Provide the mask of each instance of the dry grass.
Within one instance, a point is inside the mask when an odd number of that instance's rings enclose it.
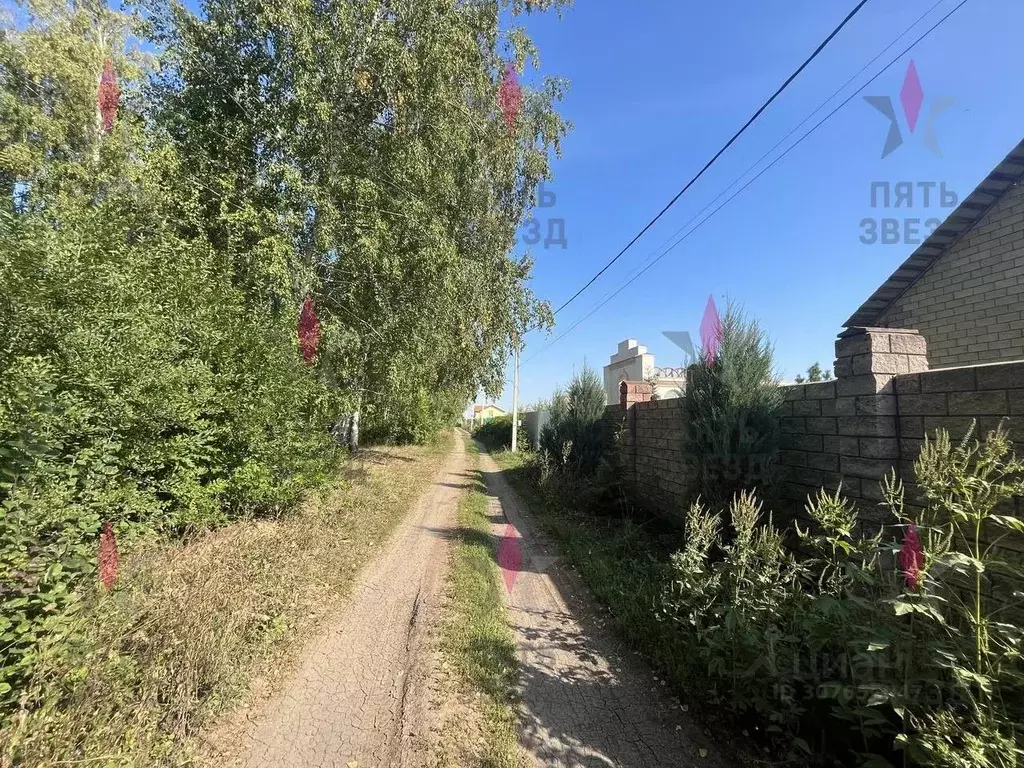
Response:
[[[116,766],[193,764],[197,757],[200,732],[220,715],[248,697],[253,682],[272,683],[295,649],[348,594],[356,574],[376,551],[436,473],[452,444],[446,439],[434,447],[370,450],[351,461],[337,489],[276,520],[252,521],[231,526],[185,544],[152,544],[131,554],[115,592],[94,600],[78,621],[77,642],[65,643],[29,692],[26,706],[12,729],[0,737],[0,765],[82,764]]]

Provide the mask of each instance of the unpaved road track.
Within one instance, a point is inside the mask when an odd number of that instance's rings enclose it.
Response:
[[[438,658],[428,650],[427,628],[439,614],[448,540],[457,536],[457,508],[461,493],[470,486],[464,442],[461,435],[443,470],[373,563],[361,575],[346,607],[305,650],[279,693],[265,702],[243,733],[240,761],[248,768],[426,767],[435,763],[423,750],[423,733],[433,728],[429,665]],[[524,763],[539,766],[586,766],[726,768],[734,763],[723,759],[697,725],[673,702],[646,667],[625,658],[612,637],[599,626],[574,575],[563,568],[531,526],[491,458],[483,453],[480,466],[487,486],[497,555],[504,567],[510,620],[515,633],[520,666],[519,731]]]
[[[512,491],[489,455],[481,455],[481,467],[490,495],[490,514],[494,536],[504,540],[498,551],[515,552],[514,556],[499,557],[508,594],[509,616],[515,633],[520,667],[520,741],[536,766],[690,767],[723,768],[734,765],[664,691],[649,669],[623,656],[613,637],[599,626],[589,607],[589,599],[574,574],[564,567],[531,525]],[[517,547],[508,542],[514,536]]]
[[[348,604],[322,635],[309,644],[280,693],[267,702],[246,733],[244,765],[250,768],[344,768],[354,762],[360,767],[403,765],[403,739],[423,708],[414,673],[422,656],[427,623],[438,608],[446,561],[447,532],[454,528],[459,497],[466,486],[464,441],[461,434],[442,471],[372,564],[360,576]]]

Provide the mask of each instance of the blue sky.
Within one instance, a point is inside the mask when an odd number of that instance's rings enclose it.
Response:
[[[546,397],[586,360],[599,371],[622,338],[637,338],[655,354],[658,366],[680,366],[683,357],[661,331],[688,330],[695,339],[708,295],[739,300],[773,337],[780,374],[789,379],[815,361],[831,364],[835,335],[861,302],[914,250],[914,245],[861,244],[861,219],[871,216],[944,218],[950,211],[915,198],[912,210],[871,209],[871,182],[935,181],[965,197],[1024,135],[1024,104],[1018,96],[1024,63],[1007,31],[1024,27],[1024,4],[1016,0],[972,0],[863,92],[892,97],[906,143],[882,160],[888,120],[858,96],[659,263],[560,342],[543,351],[544,346],[589,311],[653,253],[660,252],[671,235],[934,4],[936,0],[872,0],[817,59],[660,222],[583,295],[559,314],[553,334],[529,334],[521,374],[521,402]],[[554,15],[534,16],[526,22],[542,55],[542,73],[565,75],[572,83],[562,111],[575,126],[555,167],[556,205],[536,214],[565,218],[568,248],[532,246],[534,291],[557,307],[624,246],[786,78],[856,3],[852,0],[793,0],[787,3],[739,0],[728,3],[623,4],[609,0],[579,0],[560,22]],[[913,135],[909,132],[898,97],[910,59],[915,59],[924,93],[922,116]],[[944,1],[819,115],[823,116],[959,2]],[[954,97],[955,102],[935,123],[943,157],[936,157],[923,145],[923,126],[933,97]],[[511,404],[511,365],[505,394],[496,401],[508,410]]]

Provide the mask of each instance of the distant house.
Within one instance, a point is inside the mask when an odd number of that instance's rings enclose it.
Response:
[[[608,365],[604,366],[604,383],[607,404],[611,405],[619,403],[619,385],[621,381],[650,381],[654,386],[654,392],[657,399],[667,399],[679,397],[685,389],[685,368],[656,368],[654,355],[648,352],[646,346],[640,344],[634,339],[626,339],[618,344],[617,352],[611,356]]]
[[[917,329],[927,341],[929,365],[934,369],[1024,359],[1024,185],[1024,144],[1023,140],[845,323],[846,327],[860,326]]]
[[[481,424],[502,416],[506,415],[504,410],[495,405],[490,404],[486,405],[474,405],[473,412],[473,420],[474,424]]]

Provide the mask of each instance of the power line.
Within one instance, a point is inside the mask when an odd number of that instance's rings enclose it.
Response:
[[[523,365],[527,364],[564,338],[667,255],[717,213],[791,152],[840,110],[926,38],[968,2],[968,0],[962,0],[957,5],[842,102],[768,165],[759,172],[685,234],[668,247],[658,256],[561,334],[525,361]],[[760,160],[738,177],[741,178],[761,161]]]
[[[827,97],[799,123],[780,139],[757,160],[753,163],[701,209],[680,226],[656,248],[652,251],[648,257],[627,275],[627,280],[645,266],[657,255],[658,250],[669,244],[678,234],[688,227],[717,202],[721,199],[751,171],[758,166],[823,109],[837,96],[841,93],[908,34],[911,30],[943,4],[946,0],[937,0],[934,4],[905,29],[859,70]]]
[[[759,108],[710,160],[686,184],[638,234],[571,297],[552,313],[557,314],[577,298],[638,241],[719,158],[756,120],[820,53],[869,0],[861,0],[858,4],[813,52]]]

